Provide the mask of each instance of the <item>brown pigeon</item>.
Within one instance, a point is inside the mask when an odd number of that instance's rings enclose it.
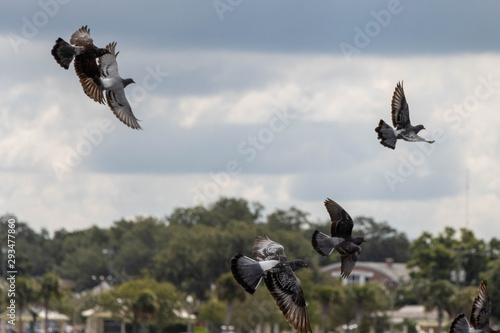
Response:
[[[98,48],[93,44],[93,40],[90,35],[90,30],[87,26],[83,26],[72,35],[69,44],[60,37],[56,41],[51,52],[58,64],[63,68],[68,69],[71,62],[74,58],[74,67],[84,91],[90,98],[99,103],[104,104],[104,98],[100,81],[100,74],[96,59],[110,52],[107,48]]]

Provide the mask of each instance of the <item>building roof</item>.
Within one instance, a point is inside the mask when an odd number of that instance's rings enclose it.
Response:
[[[111,290],[112,288],[108,282],[106,281],[101,281],[99,284],[91,289],[90,292],[93,295],[98,295],[104,292]]]
[[[406,263],[395,263],[389,258],[384,262],[376,262],[358,261],[352,273],[353,274],[362,271],[370,271],[378,273],[389,278],[393,281],[398,282],[404,282],[408,281],[410,277],[409,274],[410,270],[406,267]],[[320,270],[322,272],[333,272],[340,271],[341,262],[339,262],[327,266],[321,267]]]
[[[113,317],[113,315],[111,311],[103,310],[98,307],[93,307],[95,308],[88,309],[81,312],[81,315],[84,317],[88,317],[93,316],[101,318],[106,318],[108,319]]]

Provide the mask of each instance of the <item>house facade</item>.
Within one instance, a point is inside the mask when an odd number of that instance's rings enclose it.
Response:
[[[374,262],[358,261],[355,266],[348,279],[342,279],[342,284],[356,284],[363,285],[370,281],[378,282],[388,287],[394,286],[408,281],[410,277],[408,272],[410,272],[407,268],[405,263],[395,263],[392,258],[388,258],[383,262]],[[327,274],[332,277],[341,277],[341,263],[339,262],[330,265],[321,267],[319,271]]]

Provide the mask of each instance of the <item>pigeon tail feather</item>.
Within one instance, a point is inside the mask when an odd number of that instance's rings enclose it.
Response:
[[[233,275],[236,280],[248,293],[253,294],[258,286],[261,280],[264,273],[264,269],[261,266],[257,261],[245,256],[240,254],[236,254],[231,260],[231,271]]]
[[[449,332],[452,333],[467,333],[472,332],[472,331],[468,322],[464,314],[459,314],[453,321],[450,326]]]
[[[65,69],[68,69],[71,62],[74,58],[76,53],[75,48],[61,38],[58,38],[54,46],[53,47],[51,52],[56,61],[59,65]]]
[[[336,237],[331,237],[325,234],[315,230],[312,237],[312,245],[315,250],[320,254],[324,256],[329,256],[337,245],[339,245],[344,239]]]
[[[397,138],[397,136],[393,128],[386,123],[382,120],[380,120],[378,127],[375,128],[375,130],[378,134],[378,139],[382,140],[381,141],[380,143],[384,146],[393,149],[395,149]]]

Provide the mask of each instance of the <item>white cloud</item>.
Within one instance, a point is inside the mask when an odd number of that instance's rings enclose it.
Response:
[[[446,112],[475,94],[482,77],[500,81],[499,54],[460,54],[445,56],[395,57],[359,56],[349,65],[343,57],[330,55],[265,53],[168,51],[150,53],[146,63],[130,61],[141,57],[133,52],[121,59],[120,70],[142,80],[148,66],[165,64],[164,71],[172,72],[133,109],[145,131],[133,131],[118,121],[107,107],[91,101],[83,92],[73,71],[64,71],[51,59],[25,64],[19,80],[9,85],[10,77],[0,77],[0,86],[6,88],[0,92],[0,151],[2,171],[8,180],[0,192],[1,205],[35,227],[76,229],[96,224],[104,226],[121,217],[141,214],[162,216],[178,206],[192,206],[196,189],[201,191],[215,180],[209,174],[224,171],[228,162],[235,160],[242,169],[226,186],[219,187],[211,201],[220,195],[241,197],[264,204],[269,212],[277,208],[287,209],[292,205],[312,213],[314,218],[326,219],[322,202],[327,196],[339,201],[353,216],[366,215],[383,220],[415,237],[423,230],[438,231],[445,225],[461,226],[463,203],[463,176],[467,167],[471,170],[471,225],[481,237],[500,236],[500,228],[491,225],[492,209],[500,203],[498,190],[500,181],[496,172],[500,150],[498,137],[500,88],[495,88],[488,98],[480,100],[467,118],[450,121],[445,116]],[[381,118],[390,121],[390,102],[395,84],[403,78],[413,124],[425,123],[424,137],[429,137],[439,128],[448,136],[445,142],[433,144],[433,150],[392,192],[384,177],[384,171],[397,172],[402,159],[408,160],[421,146],[401,141],[394,152],[381,146],[373,129]],[[113,124],[113,131],[104,134],[101,141],[59,182],[51,163],[66,160],[69,148],[74,150],[87,139],[85,133],[99,127],[104,118]],[[284,108],[297,115],[283,131],[273,132],[273,137],[252,159],[238,151],[238,146],[268,127],[275,112]],[[33,43],[28,46],[34,52],[47,52],[46,45]],[[29,82],[26,78],[33,66],[38,74]]]

